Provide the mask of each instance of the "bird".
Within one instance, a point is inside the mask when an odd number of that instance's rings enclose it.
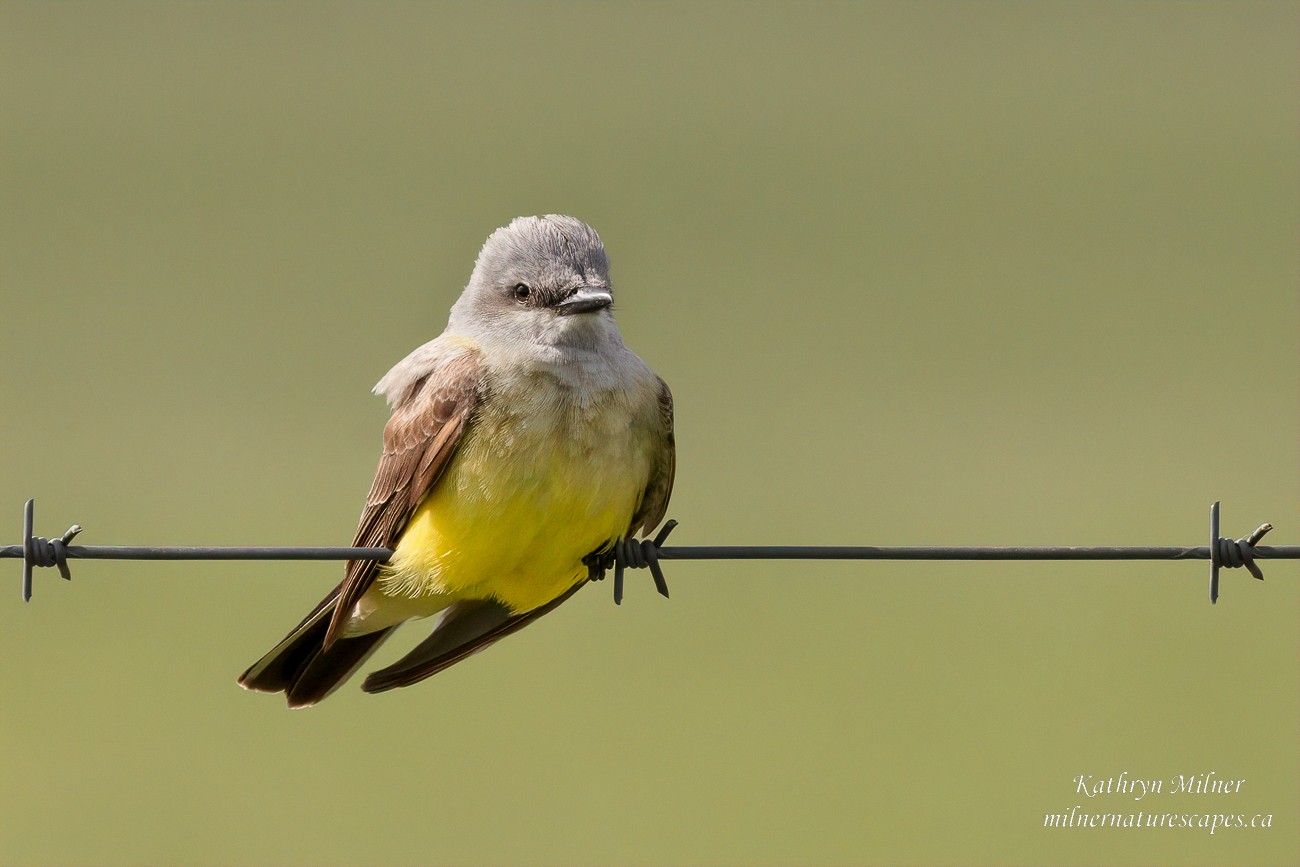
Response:
[[[362,691],[376,693],[417,683],[528,625],[561,604],[610,563],[615,544],[653,532],[664,518],[674,482],[676,458],[672,394],[665,381],[625,345],[615,322],[608,257],[597,231],[576,218],[554,214],[517,218],[488,236],[442,333],[398,362],[373,388],[391,407],[380,460],[352,544],[392,549],[389,561],[350,560],[342,581],[290,633],[237,679],[246,690],[284,694],[291,709],[314,706],[347,681],[394,630],[407,621],[436,616],[432,632],[405,656],[363,678]]]

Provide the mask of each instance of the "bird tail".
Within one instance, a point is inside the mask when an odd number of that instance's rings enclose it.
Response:
[[[362,685],[363,691],[370,693],[380,692],[417,683],[478,652],[527,625],[560,605],[586,583],[584,579],[550,602],[521,614],[514,614],[505,606],[493,600],[468,600],[455,603],[445,609],[431,634],[406,655],[391,665],[368,675]]]
[[[299,708],[311,706],[323,700],[348,679],[391,633],[393,626],[360,636],[339,638],[326,649],[323,642],[341,589],[341,584],[279,643],[240,676],[237,683],[246,689],[270,693],[284,692],[290,708]]]

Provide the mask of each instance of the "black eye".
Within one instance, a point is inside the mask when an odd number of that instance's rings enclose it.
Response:
[[[512,292],[514,298],[520,302],[525,302],[531,295],[532,291],[530,287],[522,282],[514,286]]]

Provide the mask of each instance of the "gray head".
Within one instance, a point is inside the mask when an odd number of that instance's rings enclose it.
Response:
[[[621,343],[610,309],[613,301],[606,253],[596,232],[581,221],[561,214],[519,218],[487,237],[468,284],[451,310],[448,331],[460,335],[500,343],[557,347],[594,348],[611,340]]]

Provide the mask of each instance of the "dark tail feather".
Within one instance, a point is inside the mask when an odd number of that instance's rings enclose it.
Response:
[[[337,594],[337,589],[273,649],[241,675],[238,682],[245,689],[271,693],[285,692],[289,707],[296,708],[311,706],[321,701],[348,679],[390,633],[392,628],[354,637],[338,639],[327,650],[322,647]]]
[[[326,650],[319,650],[298,673],[285,691],[289,708],[299,708],[311,706],[327,697],[353,674],[390,634],[394,626],[379,631],[355,637],[338,639]]]
[[[361,688],[366,692],[374,693],[411,685],[427,678],[487,647],[504,637],[522,628],[557,607],[587,582],[582,581],[551,602],[523,614],[511,615],[506,607],[489,599],[457,603],[448,608],[431,635],[395,663],[367,676]]]

